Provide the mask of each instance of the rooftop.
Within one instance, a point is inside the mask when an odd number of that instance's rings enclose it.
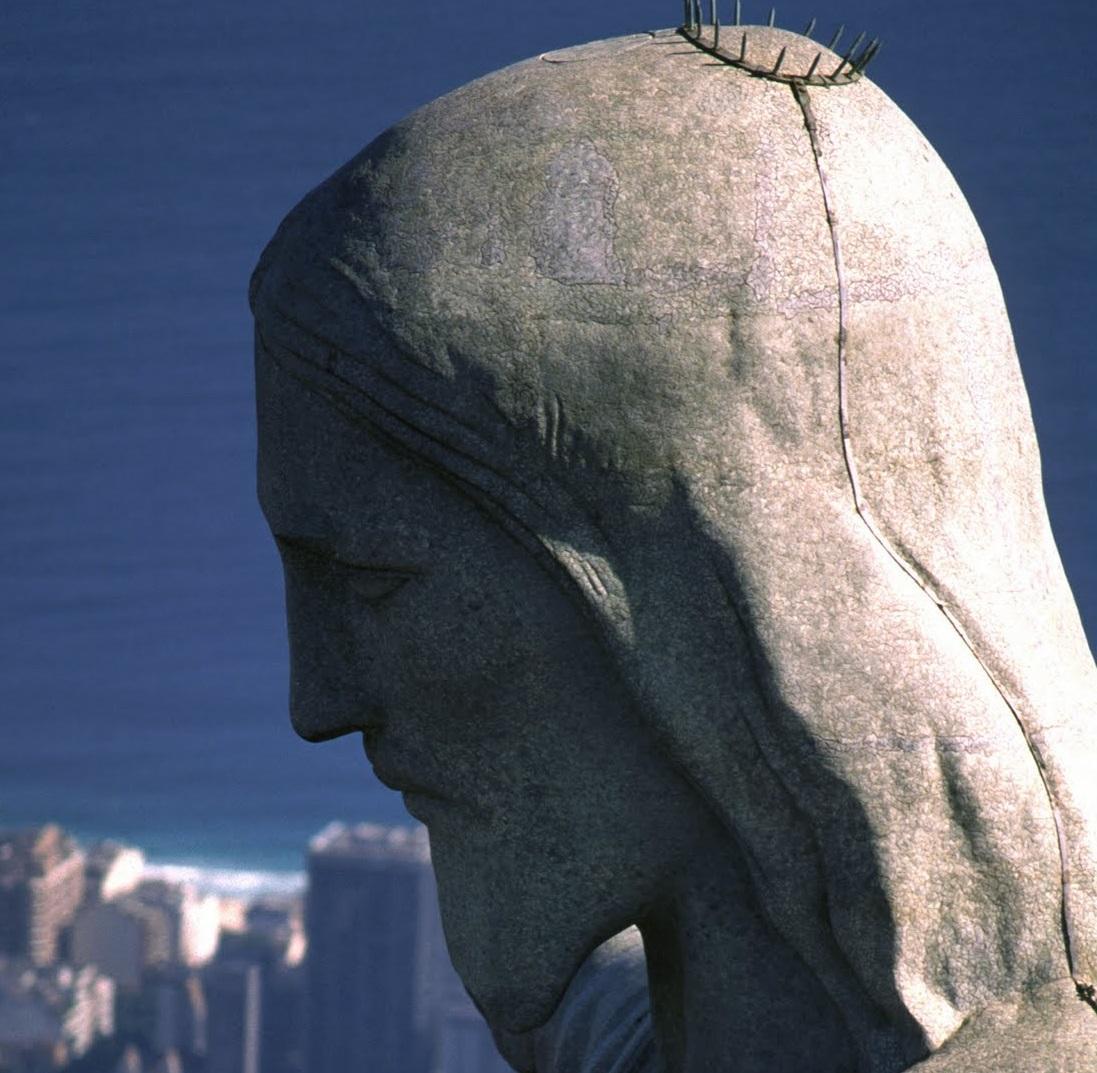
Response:
[[[19,880],[44,875],[68,859],[81,853],[78,844],[55,823],[41,826],[0,830],[0,880]]]
[[[427,862],[430,858],[429,845],[426,829],[422,826],[410,827],[388,826],[372,823],[347,824],[340,822],[332,822],[311,839],[309,845],[310,858],[335,858],[350,860]]]

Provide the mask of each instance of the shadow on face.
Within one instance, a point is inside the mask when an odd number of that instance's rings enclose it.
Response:
[[[292,665],[291,710],[296,731],[311,742],[360,731],[376,773],[428,827],[450,955],[474,998],[493,1024],[519,1032],[549,1017],[572,974],[590,949],[648,911],[711,825],[691,790],[654,750],[589,622],[552,578],[450,482],[381,441],[259,351],[259,497],[284,561]]]

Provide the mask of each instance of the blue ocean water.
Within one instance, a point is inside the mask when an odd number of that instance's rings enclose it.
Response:
[[[299,869],[306,838],[333,817],[405,820],[400,800],[373,780],[356,740],[306,746],[289,729],[279,568],[253,496],[254,429],[246,284],[255,257],[283,214],[307,189],[409,109],[479,74],[534,53],[593,38],[672,25],[682,6],[669,0],[591,5],[572,0],[522,8],[514,3],[383,5],[364,0],[180,2],[9,0],[0,16],[0,716],[0,825],[56,819],[86,837],[113,835],[141,844],[157,860],[245,869]],[[789,2],[778,20],[795,29],[813,14],[882,33],[887,43],[872,73],[928,135],[956,174],[982,224],[1006,291],[1044,452],[1048,500],[1058,540],[1092,639],[1097,629],[1094,486],[1097,481],[1097,338],[1094,102],[1082,64],[1059,62],[1097,30],[1091,8],[1071,3],[1045,5],[1039,21],[1018,3],[898,4],[829,0],[830,12]]]

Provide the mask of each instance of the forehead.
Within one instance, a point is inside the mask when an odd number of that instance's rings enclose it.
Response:
[[[293,376],[257,347],[256,372],[258,435],[258,492],[261,507],[273,531],[282,536],[304,538],[351,550],[395,540],[430,546],[470,515],[479,517],[475,507],[438,475],[374,437],[365,423],[356,421]]]

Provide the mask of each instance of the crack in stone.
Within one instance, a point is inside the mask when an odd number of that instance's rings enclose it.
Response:
[[[1019,706],[980,655],[962,623],[913,564],[900,555],[879,528],[869,512],[861,491],[848,418],[848,379],[846,362],[848,290],[836,212],[818,137],[818,128],[807,87],[793,82],[789,88],[802,114],[816,166],[825,213],[833,248],[838,294],[837,362],[838,366],[839,422],[844,457],[857,514],[872,536],[887,554],[934,603],[977,662],[1012,714],[1035,765],[1048,801],[1056,836],[1060,866],[1061,896],[1061,919],[1067,967],[1080,999],[1097,1012],[1097,986],[1077,972],[1071,901],[1071,869],[1065,829],[1060,809],[1053,792],[1046,762],[1035,738],[1022,718]]]

